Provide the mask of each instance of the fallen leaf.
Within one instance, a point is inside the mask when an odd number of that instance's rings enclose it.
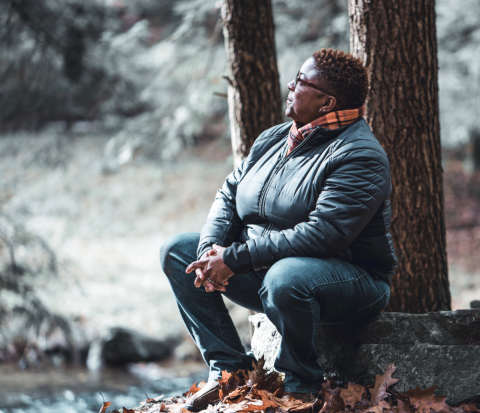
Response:
[[[261,403],[251,402],[245,403],[243,408],[242,411],[254,411],[265,410],[269,407],[271,407],[267,404],[263,404],[263,402],[262,401],[258,401]]]
[[[250,397],[256,397],[254,396],[260,397],[264,405],[267,405],[274,408],[278,407],[278,405],[273,395],[269,392],[265,390],[261,390],[253,389],[249,396]]]
[[[393,379],[392,376],[396,369],[393,363],[388,366],[385,372],[382,376],[376,374],[376,378],[374,388],[370,391],[371,397],[371,405],[374,406],[382,400],[387,397],[387,388],[399,381],[399,379]]]
[[[364,386],[352,383],[349,382],[347,389],[340,389],[340,395],[344,401],[345,405],[354,408],[356,403],[360,403],[365,395],[365,390]]]
[[[123,407],[123,413],[134,413],[136,412],[132,409],[130,409]]]
[[[375,404],[375,405],[368,408],[367,407],[366,413],[383,413],[384,408],[385,409],[390,410],[391,408],[390,404],[382,400]]]
[[[245,384],[245,380],[239,376],[243,371],[239,370],[238,372],[230,372],[222,371],[222,377],[219,381],[220,387],[219,391],[220,399],[224,398],[234,391],[240,386]]]
[[[411,409],[410,408],[410,402],[406,403],[399,398],[397,394],[397,407],[393,410],[397,413],[412,413]]]
[[[190,388],[188,392],[186,393],[192,395],[199,391],[200,390],[202,389],[196,385],[196,381]]]
[[[320,411],[322,413],[333,413],[345,410],[345,403],[343,399],[340,394],[341,388],[337,387],[332,390],[330,380],[327,380],[327,382],[322,384],[322,389],[320,395],[323,400],[323,405]]]
[[[276,402],[279,407],[283,410],[287,410],[287,411],[296,407],[303,404],[302,400],[297,399],[293,398],[290,396],[285,396],[282,398],[276,398]]]
[[[160,400],[165,395],[158,396],[154,398],[150,398],[145,394],[147,398],[145,402],[156,402]]]
[[[109,402],[103,402],[102,406],[99,412],[100,413],[105,413],[107,408],[113,403]]]
[[[359,413],[365,413],[367,409],[371,407],[370,403],[367,398],[363,398],[361,402],[356,404],[353,410],[354,412]]]
[[[245,395],[250,391],[250,387],[248,386],[240,386],[232,392],[227,396],[222,399],[222,402],[227,403],[233,404],[233,403],[237,404],[244,399]]]
[[[480,409],[476,407],[476,403],[475,402],[471,402],[473,403],[465,404],[462,406],[461,406],[465,412],[480,412]]]
[[[267,389],[273,392],[274,390],[283,386],[279,379],[280,376],[278,372],[274,371],[268,371],[264,369],[265,361],[264,357],[262,356],[257,363],[252,362],[253,369],[247,373],[249,378],[246,384],[252,387],[255,385],[259,389]]]
[[[445,403],[446,397],[438,396],[434,395],[434,390],[435,392],[437,386],[433,386],[423,391],[418,385],[415,389],[407,391],[405,394],[409,398],[412,405],[417,409],[417,413],[429,412],[431,410],[438,412],[449,409],[449,406]]]
[[[317,406],[321,406],[323,402],[322,401],[321,399],[317,398],[316,399],[310,402],[303,403],[288,410],[290,412],[299,412],[306,411],[313,412],[313,411]]]

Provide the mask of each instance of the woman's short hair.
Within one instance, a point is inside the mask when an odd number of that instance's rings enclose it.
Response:
[[[356,108],[363,105],[367,96],[369,83],[367,70],[360,59],[353,56],[352,54],[337,50],[329,49],[322,49],[312,54],[318,71],[320,83],[337,98],[340,109]]]

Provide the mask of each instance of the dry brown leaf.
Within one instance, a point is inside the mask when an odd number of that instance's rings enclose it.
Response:
[[[347,389],[340,389],[340,395],[344,401],[345,405],[354,408],[356,403],[360,403],[365,395],[365,390],[364,386],[352,383],[349,382]]]
[[[284,385],[279,380],[279,373],[275,371],[268,372],[264,368],[265,360],[263,356],[256,362],[258,363],[252,362],[253,371],[248,371],[248,376],[249,378],[246,384],[252,387],[255,386],[259,389],[267,389],[273,392],[278,388],[282,387]]]
[[[263,390],[252,389],[252,391],[249,396],[250,397],[256,397],[254,396],[260,397],[264,405],[269,405],[269,406],[274,408],[278,407],[278,405],[273,395],[269,391]]]
[[[182,409],[187,410],[185,409],[184,408],[185,404],[181,403],[177,404],[172,403],[167,405],[167,412],[172,413],[181,413]],[[162,407],[160,406],[154,406],[157,407]]]
[[[99,412],[100,413],[105,413],[107,408],[113,403],[109,402],[103,402],[102,406]]]
[[[225,403],[233,404],[233,403],[237,404],[244,399],[245,395],[247,394],[250,389],[250,387],[246,386],[241,386],[236,389],[227,396],[222,399],[222,402]]]
[[[357,403],[353,409],[354,412],[359,413],[365,413],[366,410],[370,407],[371,407],[370,403],[367,398],[365,398],[359,403]]]
[[[249,379],[248,378],[247,385],[252,386],[260,381],[263,376],[264,378],[264,373],[265,371],[263,367],[264,367],[265,361],[264,357],[260,358],[256,364],[253,360],[252,365],[253,369],[248,371],[248,375]]]
[[[149,398],[148,395],[144,394],[148,397],[147,398],[145,401],[140,401],[140,405],[145,405],[147,403],[155,403],[161,400],[164,396],[163,394],[154,398]]]
[[[465,404],[461,406],[465,412],[480,412],[480,409],[476,407],[476,403],[475,402],[471,402],[473,403]]]
[[[445,403],[446,397],[433,395],[435,390],[437,386],[433,386],[423,391],[418,385],[415,389],[407,391],[405,394],[409,398],[412,405],[417,409],[417,413],[429,412],[431,410],[438,412],[449,409],[449,406]]]
[[[378,375],[376,377],[374,388],[370,390],[371,398],[371,405],[374,406],[377,404],[387,396],[387,388],[399,381],[399,379],[393,379],[392,376],[396,369],[393,363],[388,366],[385,372],[382,376]]]
[[[340,394],[341,388],[338,387],[334,389],[331,388],[330,380],[327,380],[327,382],[322,384],[322,389],[320,395],[323,400],[323,405],[320,411],[322,413],[333,413],[345,410],[345,403],[343,399]]]
[[[397,413],[412,413],[411,409],[410,408],[410,402],[406,403],[399,398],[397,394],[397,407],[393,410]]]
[[[302,404],[293,407],[287,410],[290,412],[313,412],[314,410],[317,406],[321,406],[323,403],[322,399],[317,398],[315,400],[308,402],[302,402]]]
[[[195,382],[189,389],[187,392],[183,393],[183,397],[189,397],[189,396],[194,394],[200,390],[201,390],[201,387],[198,387]]]
[[[136,412],[132,409],[130,409],[123,407],[123,413],[134,413]]]
[[[301,405],[303,402],[301,400],[293,398],[290,396],[285,396],[282,398],[276,398],[275,400],[277,404],[280,408],[284,410],[288,410],[295,407]]]
[[[234,372],[230,373],[222,370],[222,377],[219,381],[220,386],[219,393],[220,399],[223,399],[238,388],[240,386],[245,384],[245,380],[238,375],[243,371]]]
[[[389,410],[391,410],[391,408],[390,404],[382,400],[375,404],[375,405],[368,408],[367,407],[366,413],[383,413],[384,409]]]

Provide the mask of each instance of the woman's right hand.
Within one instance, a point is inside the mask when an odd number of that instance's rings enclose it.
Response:
[[[189,273],[195,270],[196,278],[193,284],[198,288],[203,285],[206,292],[212,292],[216,290],[225,292],[228,284],[228,280],[234,273],[223,263],[223,252],[225,248],[214,244],[212,249],[204,253],[200,259],[192,263],[187,267],[186,272]]]

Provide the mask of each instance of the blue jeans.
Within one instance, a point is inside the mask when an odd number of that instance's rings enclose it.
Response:
[[[234,302],[253,311],[265,313],[282,336],[280,348],[274,365],[276,370],[285,373],[285,391],[306,393],[320,390],[324,372],[317,361],[318,357],[316,350],[319,324],[337,324],[352,321],[378,313],[386,306],[390,296],[389,284],[380,279],[376,279],[360,268],[342,259],[294,257],[280,260],[267,270],[255,271],[242,275],[232,275],[226,292],[206,292],[204,288],[196,288],[194,284],[195,274],[185,274],[186,267],[197,258],[196,252],[199,241],[199,233],[181,233],[171,237],[163,243],[160,253],[162,267],[169,280],[185,325],[201,352],[210,369],[209,380],[220,379],[222,369],[230,372],[242,369],[251,370],[253,355],[246,353],[223,300],[222,294]]]

